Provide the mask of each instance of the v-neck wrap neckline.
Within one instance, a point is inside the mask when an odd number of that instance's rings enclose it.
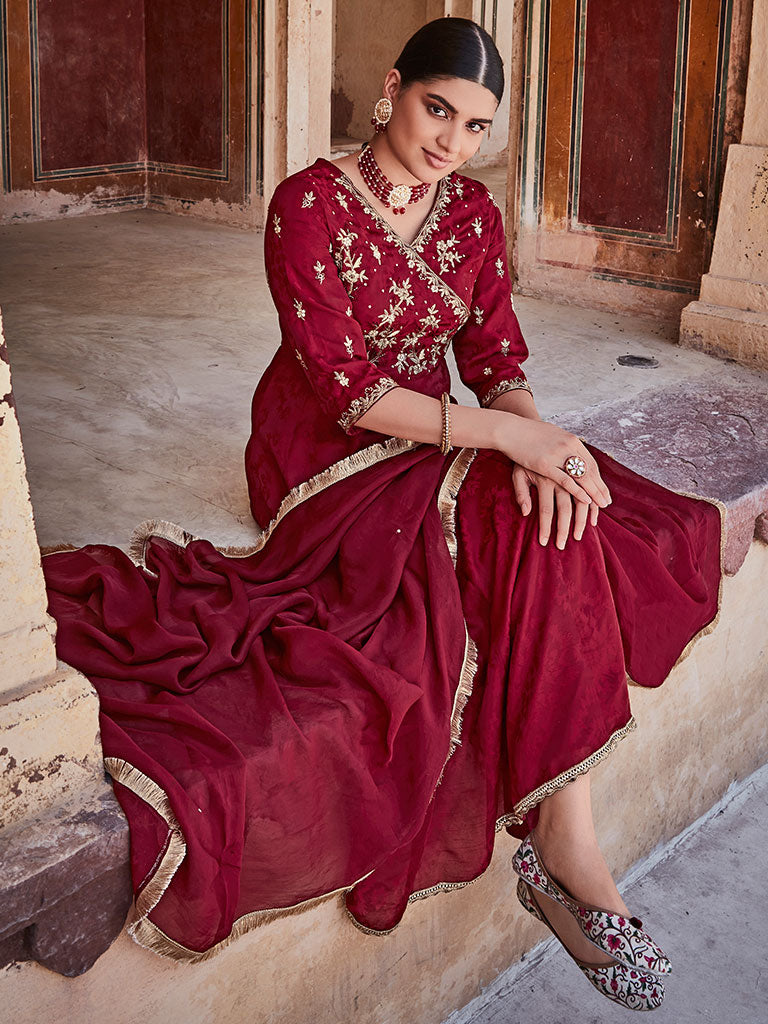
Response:
[[[439,180],[436,194],[430,211],[414,239],[410,243],[373,207],[366,197],[345,172],[330,160],[321,157],[317,159],[331,166],[338,176],[337,180],[351,192],[370,216],[401,246],[416,253],[420,253],[433,231],[450,197],[449,181],[450,173]]]

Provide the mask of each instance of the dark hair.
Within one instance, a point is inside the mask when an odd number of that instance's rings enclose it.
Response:
[[[479,83],[490,90],[500,102],[504,89],[504,73],[502,60],[494,41],[484,28],[471,20],[457,17],[443,17],[429,22],[416,31],[406,43],[394,66],[400,72],[402,87],[406,88],[413,82],[426,82],[443,78],[460,78]]]

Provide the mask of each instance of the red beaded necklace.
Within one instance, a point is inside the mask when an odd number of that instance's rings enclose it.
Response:
[[[424,198],[430,187],[430,183],[422,183],[413,187],[402,184],[395,185],[384,175],[376,161],[369,144],[362,151],[358,158],[358,165],[362,176],[370,191],[388,207],[393,207],[393,214],[405,214],[405,206]]]

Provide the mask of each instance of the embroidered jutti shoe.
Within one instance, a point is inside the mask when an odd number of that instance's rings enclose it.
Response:
[[[594,987],[604,996],[633,1010],[650,1010],[658,1008],[664,999],[664,988],[656,975],[618,962],[608,964],[583,962],[572,954],[548,920],[533,896],[533,888],[520,876],[517,885],[517,897],[525,909],[549,928],[558,939],[565,950]]]
[[[512,865],[517,874],[529,884],[565,907],[575,918],[584,936],[597,947],[625,966],[658,975],[670,975],[672,968],[671,962],[661,949],[642,928],[642,921],[636,917],[629,917],[589,904],[579,903],[557,883],[552,879],[543,863],[531,831],[522,842],[512,858]]]

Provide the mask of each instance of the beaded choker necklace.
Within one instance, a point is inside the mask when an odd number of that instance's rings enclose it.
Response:
[[[407,204],[413,203],[423,198],[429,190],[430,183],[422,183],[413,187],[402,184],[395,185],[382,172],[373,155],[370,145],[366,145],[358,159],[358,165],[362,176],[370,191],[388,207],[393,207],[393,214],[403,214]]]

